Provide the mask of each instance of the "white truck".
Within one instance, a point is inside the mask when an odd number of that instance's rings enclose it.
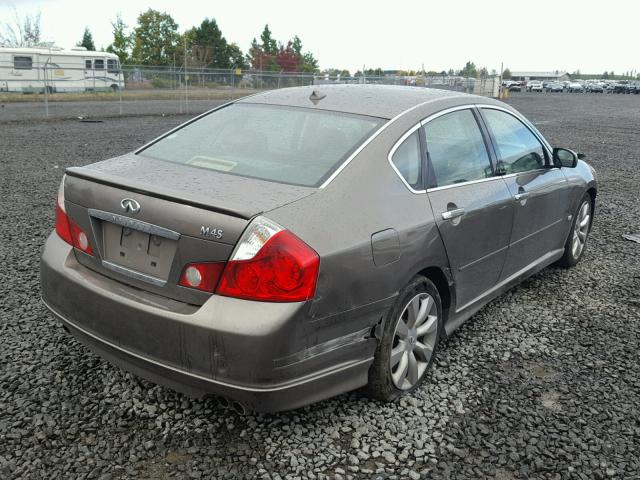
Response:
[[[124,88],[124,79],[118,57],[113,54],[105,52],[89,51],[82,47],[65,50],[56,47],[48,48],[16,48],[0,47],[0,91],[30,93],[47,91],[51,93],[56,92],[114,91]]]

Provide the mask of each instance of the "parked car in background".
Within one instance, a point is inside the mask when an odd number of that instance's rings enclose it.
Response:
[[[521,92],[522,90],[521,82],[517,81],[513,81],[508,87],[509,91],[514,91]]]
[[[582,93],[584,92],[584,88],[582,84],[578,82],[572,82],[568,85],[567,89],[569,93]]]
[[[601,84],[597,83],[588,83],[586,87],[586,91],[590,93],[603,93],[604,91],[603,87]]]
[[[536,80],[532,80],[527,83],[527,91],[531,92],[535,91],[538,92],[542,92],[543,90],[543,86],[542,82]]]
[[[624,80],[617,82],[614,86],[613,93],[620,94],[624,94],[629,93],[628,82],[625,80]]]
[[[552,82],[554,83],[549,83],[546,88],[546,91],[549,92],[553,93],[562,92],[564,91],[564,87],[562,83],[556,82]]]
[[[228,103],[183,124],[132,153],[86,166],[67,168],[55,200],[56,226],[42,250],[40,283],[45,304],[72,334],[94,351],[135,374],[194,396],[213,394],[229,399],[236,410],[274,411],[295,408],[362,387],[373,397],[389,402],[419,387],[436,357],[440,341],[491,300],[552,263],[571,268],[582,259],[592,223],[597,186],[593,169],[571,150],[553,147],[517,110],[497,100],[435,89],[365,85],[330,85],[271,90]]]

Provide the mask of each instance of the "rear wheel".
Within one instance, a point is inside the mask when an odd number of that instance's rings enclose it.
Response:
[[[592,205],[590,194],[585,194],[574,217],[572,227],[568,238],[565,245],[564,256],[557,262],[561,266],[567,268],[575,266],[583,255],[591,225]]]
[[[434,284],[425,277],[418,276],[401,291],[385,322],[383,335],[376,351],[374,361],[369,373],[368,395],[384,401],[393,401],[403,394],[414,390],[421,384],[435,357],[442,329],[442,310],[440,296]]]

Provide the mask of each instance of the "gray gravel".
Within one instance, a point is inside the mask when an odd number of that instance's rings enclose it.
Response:
[[[594,96],[527,94],[513,95],[510,102],[530,117],[553,142],[586,152],[598,172],[601,187],[595,224],[584,261],[571,271],[549,268],[487,306],[446,342],[428,382],[419,391],[394,405],[376,403],[353,393],[296,411],[275,415],[239,415],[209,399],[196,401],[134,377],[106,363],[70,338],[44,309],[38,295],[38,251],[53,224],[54,195],[64,167],[87,163],[128,151],[182,121],[184,117],[149,117],[110,119],[95,125],[70,121],[1,124],[0,269],[0,478],[94,478],[98,479],[153,478],[448,478],[544,479],[640,478],[639,344],[640,294],[640,245],[623,239],[622,234],[640,231],[637,209],[640,195],[640,96]]]
[[[106,117],[153,115],[174,115],[187,112],[192,115],[201,113],[230,100],[230,96],[226,99],[192,99],[185,105],[183,92],[174,92],[174,98],[158,100],[124,100],[120,102],[117,96],[111,97],[102,101],[79,101],[49,102],[48,119],[73,119],[81,116],[90,119],[102,119]],[[34,95],[36,101],[0,103],[0,123],[29,120],[42,120],[47,118],[43,95]]]

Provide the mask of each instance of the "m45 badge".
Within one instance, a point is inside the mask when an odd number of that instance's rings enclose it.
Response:
[[[202,236],[211,238],[220,239],[223,237],[223,230],[218,228],[214,228],[205,226],[201,226],[200,235]]]

